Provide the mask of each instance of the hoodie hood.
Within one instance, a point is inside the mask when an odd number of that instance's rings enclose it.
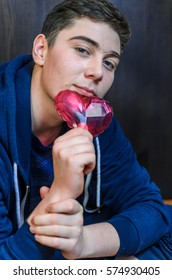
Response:
[[[30,153],[31,134],[30,136],[31,127],[30,106],[30,96],[31,72],[33,67],[33,63],[32,56],[28,55],[23,55],[14,59],[8,63],[2,64],[0,67],[0,78],[1,82],[0,95],[0,102],[2,110],[0,114],[0,122],[1,126],[0,135],[0,139],[7,152],[11,155],[11,162],[15,162],[17,164],[26,184],[28,183],[29,161],[27,160]],[[7,116],[8,123],[3,119],[4,115]]]

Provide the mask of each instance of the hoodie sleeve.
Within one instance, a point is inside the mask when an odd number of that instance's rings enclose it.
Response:
[[[16,203],[15,198],[13,183],[13,171],[10,163],[8,158],[6,154],[0,144],[0,260],[32,260],[39,259],[37,260],[52,259],[64,259],[60,252],[61,251],[51,249],[51,248],[41,245],[35,241],[34,236],[29,230],[29,226],[26,221],[18,230],[16,223],[16,214],[15,207]]]
[[[106,132],[99,137],[101,148],[101,154],[102,162],[101,166],[102,184],[102,190],[103,204],[107,207],[111,207],[113,215],[106,221],[111,223],[118,232],[120,240],[120,248],[117,256],[126,255],[130,255],[140,251],[158,241],[164,234],[168,232],[169,224],[169,216],[167,212],[161,196],[160,189],[151,181],[148,173],[144,167],[140,166],[133,151],[131,144],[123,133],[115,117]]]
[[[16,222],[15,203],[15,197],[12,186],[10,187],[10,175],[4,171],[4,164],[0,158],[0,260],[34,260],[57,259],[63,259],[59,251],[50,248],[45,246],[43,246],[36,242],[33,234],[29,230],[29,226],[25,220],[24,224],[18,229],[17,228]],[[14,220],[15,222],[11,222]],[[12,197],[12,199],[9,198]]]
[[[35,241],[34,236],[34,235],[30,233],[29,228],[29,226],[26,221],[17,232],[13,235],[6,239],[4,243],[0,245],[0,259],[5,260],[47,260],[47,259],[51,260],[56,258],[55,256],[57,252],[53,249],[41,245]],[[64,258],[61,255],[60,259]]]

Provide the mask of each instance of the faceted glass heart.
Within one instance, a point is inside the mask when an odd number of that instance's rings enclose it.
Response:
[[[55,107],[58,113],[67,123],[70,128],[73,128],[79,126],[83,127],[89,131],[94,137],[97,136],[105,130],[109,125],[112,119],[113,114],[112,109],[108,102],[101,98],[93,97],[88,97],[82,96],[75,92],[68,90],[59,92],[55,98]]]

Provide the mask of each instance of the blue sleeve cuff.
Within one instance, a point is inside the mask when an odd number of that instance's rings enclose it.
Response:
[[[8,241],[8,246],[9,244],[8,252],[10,249],[10,254],[7,258],[11,259],[22,260],[45,260],[53,258],[53,257],[55,250],[51,248],[41,245],[37,242],[36,241],[33,234],[29,231],[29,226],[27,222],[25,222],[21,227],[16,233],[16,234],[10,237]]]
[[[134,255],[137,250],[139,246],[139,235],[137,230],[135,226],[131,221],[131,220],[124,216],[117,217],[117,216],[112,219],[107,221],[109,223],[113,225],[116,230],[119,236],[120,242],[120,247],[118,252],[116,256],[127,256]]]

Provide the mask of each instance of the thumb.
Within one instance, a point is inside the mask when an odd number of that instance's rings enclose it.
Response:
[[[49,192],[49,188],[45,186],[42,186],[40,189],[40,193],[41,199],[44,199],[48,193]]]

